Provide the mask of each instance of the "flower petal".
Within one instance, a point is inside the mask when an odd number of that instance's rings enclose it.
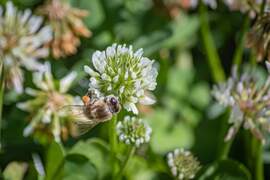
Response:
[[[124,107],[127,111],[131,111],[135,114],[138,114],[138,110],[135,104],[133,103],[126,103],[125,105],[124,103]]]
[[[103,73],[104,72],[106,63],[105,60],[106,56],[105,58],[105,54],[104,52],[96,51],[92,56],[92,61],[95,68],[95,69],[101,73]]]
[[[88,66],[85,65],[84,67],[84,71],[90,75],[92,77],[96,77],[100,75]]]
[[[77,77],[77,73],[73,71],[73,72],[70,73],[60,80],[60,85],[59,89],[60,87],[59,91],[62,93],[64,93],[68,91],[75,78]]]
[[[146,96],[146,95],[142,97],[139,101],[139,103],[143,104],[144,105],[151,105],[155,103],[156,101],[154,97]]]

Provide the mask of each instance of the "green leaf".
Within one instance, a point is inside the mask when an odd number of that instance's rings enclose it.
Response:
[[[28,164],[27,172],[25,176],[24,175],[24,180],[28,180],[39,179],[40,176],[39,176],[34,164],[32,162]],[[44,180],[44,178],[42,179]]]
[[[160,154],[165,154],[173,149],[180,147],[183,147],[188,148],[192,146],[194,138],[192,133],[192,129],[184,123],[179,121],[174,121],[174,118],[172,114],[168,111],[157,109],[154,114],[148,117],[149,121],[148,121],[153,130],[152,138],[151,139],[150,144],[154,152]]]
[[[198,83],[193,86],[190,93],[190,101],[197,107],[201,109],[205,108],[209,103],[211,98],[210,95],[210,90],[207,84],[202,82],[200,83]]]
[[[96,180],[97,178],[97,172],[95,167],[88,159],[88,158],[82,155],[78,154],[69,154],[71,155],[67,155],[65,159],[64,172],[63,179],[66,180]]]
[[[41,0],[26,0],[22,1],[18,0],[13,0],[13,3],[17,6],[25,8],[30,8],[37,5],[43,1]]]
[[[145,55],[149,55],[155,52],[160,49],[163,45],[165,40],[169,38],[172,33],[170,29],[167,27],[164,29],[155,31],[150,34],[143,36],[142,36],[136,40],[133,44],[134,44],[135,49],[142,48],[144,49],[144,53]]]
[[[194,77],[194,71],[190,70],[183,69],[176,67],[172,67],[174,68],[171,68],[168,75],[168,79],[167,86],[169,93],[180,98],[186,97],[189,95],[190,91],[189,85],[191,84]]]
[[[62,146],[58,143],[54,141],[50,144],[47,154],[46,159],[46,169],[45,167],[46,173],[46,180],[53,180],[57,178],[55,177],[59,177],[62,175],[64,159],[64,151]]]
[[[250,173],[245,166],[238,162],[233,160],[222,160],[208,166],[208,167],[204,169],[199,173],[202,175],[198,175],[199,178],[197,179],[202,180],[214,180],[212,179],[219,180],[251,180],[251,175]]]
[[[198,28],[198,21],[197,17],[190,17],[183,15],[180,18],[175,21],[164,26],[164,28],[150,33],[139,38],[134,42],[135,49],[139,48],[143,48],[146,55],[149,55],[163,48],[171,48],[175,46],[176,45],[181,46],[181,45],[185,47],[185,46],[190,44],[193,40],[195,36],[194,35]]]
[[[124,22],[116,24],[114,28],[114,31],[117,32],[116,35],[117,39],[124,40],[124,41],[128,41],[134,39],[139,36],[140,31],[139,26],[140,28],[140,24],[138,22],[134,21],[126,21],[128,22]]]
[[[142,157],[136,156],[134,156],[127,167],[126,171],[125,175],[126,174],[127,179],[132,180],[145,180],[154,179],[155,173],[149,167],[146,160]]]
[[[85,18],[84,19],[85,24],[90,28],[95,28],[101,25],[105,18],[104,12],[102,8],[101,1],[97,0],[79,0],[81,1],[75,0],[70,0],[70,3],[76,7],[87,10],[89,11],[89,15]]]
[[[91,139],[86,141],[81,141],[74,145],[72,149],[70,150],[68,154],[79,154],[84,156],[88,158],[94,165],[97,168],[98,172],[98,179],[104,179],[104,177],[108,176],[111,170],[110,159],[109,154],[110,154],[108,146],[103,140],[96,138]]]

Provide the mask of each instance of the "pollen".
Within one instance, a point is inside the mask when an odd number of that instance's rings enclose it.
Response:
[[[83,95],[82,100],[85,105],[89,103],[90,101],[90,97],[88,96],[84,96]]]

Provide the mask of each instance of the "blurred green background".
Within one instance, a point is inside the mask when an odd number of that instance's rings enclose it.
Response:
[[[80,74],[71,89],[70,94],[82,96],[88,88],[88,78],[83,70],[83,65],[89,64],[92,53],[96,50],[101,50],[115,42],[119,43],[132,44],[135,49],[143,48],[145,56],[156,60],[159,73],[157,82],[158,86],[154,93],[157,98],[157,103],[152,107],[140,107],[145,117],[153,129],[151,143],[140,149],[138,153],[143,155],[134,158],[127,170],[125,179],[143,180],[158,179],[163,180],[172,178],[166,166],[166,154],[176,148],[182,147],[192,150],[204,166],[215,160],[218,155],[219,145],[222,140],[221,126],[220,122],[228,117],[226,110],[217,105],[211,97],[211,89],[214,82],[210,72],[203,45],[200,32],[200,23],[198,11],[194,9],[189,11],[179,8],[177,17],[171,17],[163,1],[141,0],[69,0],[73,6],[88,10],[91,14],[83,20],[93,34],[91,38],[82,38],[77,54],[56,61],[51,57],[47,58],[51,63],[54,76],[59,78],[73,70]],[[80,138],[70,138],[60,147],[56,144],[46,145],[42,144],[39,139],[23,137],[22,133],[27,123],[27,114],[16,107],[16,103],[29,99],[26,95],[17,95],[12,91],[7,91],[4,97],[4,102],[2,139],[4,148],[0,155],[0,166],[4,175],[14,179],[26,170],[25,179],[37,179],[39,175],[34,165],[33,154],[37,154],[45,165],[46,172],[53,174],[63,155],[61,148],[65,148],[67,152],[63,172],[65,179],[107,179],[111,168],[106,162],[108,158],[108,144],[94,137],[107,139],[107,123],[101,124]],[[221,2],[216,10],[209,9],[209,21],[213,37],[222,61],[225,72],[229,75],[231,68],[234,50],[239,40],[239,30],[243,23],[244,15],[239,12],[232,12]],[[29,8],[33,9],[42,4],[43,0],[12,0],[21,9]],[[270,179],[270,158],[269,145],[266,145],[264,154],[266,179]],[[31,72],[26,71],[25,87],[33,87]],[[236,158],[241,154],[241,149],[233,149],[232,156]],[[1,0],[1,5],[5,4],[6,0]],[[48,179],[57,179],[57,177],[48,177]],[[14,162],[21,162],[15,165]]]

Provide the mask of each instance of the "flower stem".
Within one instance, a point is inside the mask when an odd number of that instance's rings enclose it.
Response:
[[[244,47],[245,41],[245,37],[248,30],[249,24],[249,19],[250,19],[248,15],[246,15],[246,16],[243,23],[241,33],[240,31],[240,36],[239,43],[236,44],[238,44],[235,54],[234,53],[233,64],[234,64],[238,66],[241,64],[243,57],[242,58],[243,54]]]
[[[262,154],[263,154],[262,150],[263,150],[262,142],[254,137],[250,132],[245,130],[243,134],[244,136],[245,148],[245,165],[247,166],[251,173],[253,178],[252,179],[260,180],[264,180],[263,163]]]
[[[250,63],[253,67],[255,67],[257,63],[255,52],[252,50],[251,50],[249,59]]]
[[[221,119],[221,126],[219,136],[220,141],[218,149],[218,154],[217,158],[220,160],[225,159],[228,157],[230,150],[231,147],[234,139],[230,139],[229,141],[225,141],[225,138],[227,133],[229,129],[228,120],[229,116],[228,116],[230,112],[228,111],[227,110],[226,116]]]
[[[2,120],[3,122],[2,113],[3,107],[4,91],[5,87],[3,86],[5,86],[4,77],[5,79],[4,74],[5,76],[4,69],[4,65],[2,62],[0,65],[0,75],[1,73],[0,82],[0,153],[2,150]]]
[[[254,166],[250,168],[254,170],[255,171],[252,173],[254,177],[254,179],[259,180],[264,180],[263,165],[262,154],[263,154],[262,150],[263,150],[261,141],[260,141],[253,136],[252,135],[251,142],[251,158],[253,159],[253,163],[251,164]]]
[[[111,152],[112,168],[112,174],[113,180],[116,174],[117,163],[116,154],[117,140],[115,128],[116,128],[117,116],[118,115],[114,115],[110,121],[110,123],[109,137]]]
[[[127,155],[128,154],[120,169],[120,171],[117,176],[116,180],[120,180],[122,177],[124,173],[128,163],[135,152],[136,149],[135,146],[131,146],[133,147],[129,147],[128,151]]]
[[[213,78],[216,83],[225,80],[225,74],[223,69],[221,63],[213,38],[211,34],[210,29],[208,22],[208,17],[207,10],[203,3],[201,1],[200,4],[199,11],[200,15],[201,31],[203,43],[206,51],[207,58]]]
[[[207,9],[204,4],[200,1],[199,14],[200,12],[201,33],[203,42],[206,52],[208,63],[210,67],[211,73],[216,84],[225,80],[225,73],[222,67],[220,58],[217,51],[210,29],[208,21],[208,16]],[[224,142],[224,136],[226,132],[228,126],[227,119],[224,119],[221,124],[220,127],[220,135],[222,140],[220,145],[219,146],[218,158],[221,159],[226,159],[228,155],[232,142]]]
[[[264,13],[266,2],[266,0],[263,0],[262,5],[261,3],[260,14],[261,15],[265,14]]]
[[[230,150],[231,147],[233,142],[233,139],[229,140],[228,142],[224,142],[222,147],[220,151],[219,157],[220,161],[222,159],[226,159],[228,157]]]

